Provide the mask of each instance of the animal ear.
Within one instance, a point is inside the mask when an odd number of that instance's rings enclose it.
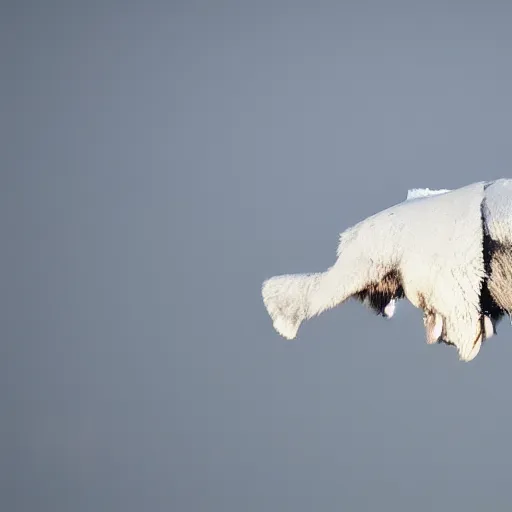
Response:
[[[447,189],[432,190],[428,188],[416,188],[408,190],[407,196],[406,200],[410,200],[415,199],[431,196],[443,194],[451,191]]]

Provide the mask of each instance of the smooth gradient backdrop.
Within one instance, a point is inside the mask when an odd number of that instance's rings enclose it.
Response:
[[[288,343],[275,333],[260,298],[261,281],[279,273],[326,270],[334,261],[339,232],[371,214],[403,200],[409,187],[454,188],[476,181],[512,176],[512,4],[504,1],[177,1],[18,1],[4,2],[0,8],[1,120],[2,336],[0,366],[1,511],[78,512],[171,512],[504,511],[512,510],[512,332],[507,318],[473,363],[459,363],[454,348],[426,345],[421,313],[403,301],[390,322],[377,317],[353,301],[304,324],[297,340]]]

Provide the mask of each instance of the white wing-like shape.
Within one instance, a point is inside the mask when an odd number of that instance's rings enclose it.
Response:
[[[439,314],[445,319],[443,339],[456,345],[461,360],[469,361],[477,355],[483,338],[480,305],[480,289],[485,273],[482,249],[483,237],[481,207],[484,196],[484,183],[480,182],[452,191],[429,191],[420,195],[413,193],[409,200],[374,215],[341,233],[336,263],[325,272],[277,276],[264,281],[262,289],[263,301],[273,321],[275,329],[286,338],[294,339],[303,321],[337,305],[393,272],[400,276],[405,295],[416,307]],[[440,329],[436,323],[435,332]]]

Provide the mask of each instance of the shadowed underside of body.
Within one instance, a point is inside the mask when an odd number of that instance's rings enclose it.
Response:
[[[505,246],[501,244],[496,244],[491,257],[491,269],[487,284],[489,292],[494,302],[502,314],[506,313],[510,315],[512,312],[512,246]]]
[[[371,308],[376,314],[391,318],[394,313],[394,306],[396,301],[405,298],[401,277],[398,271],[392,270],[385,275],[381,281],[373,282],[369,284],[367,288],[355,294],[354,297],[364,304]]]

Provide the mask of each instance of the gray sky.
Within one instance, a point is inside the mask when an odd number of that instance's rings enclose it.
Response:
[[[510,409],[512,330],[506,321],[472,364],[459,363],[454,348],[426,346],[420,312],[402,302],[393,321],[382,320],[352,301],[303,325],[296,341],[286,342],[274,332],[259,295],[262,279],[281,273],[322,270],[333,264],[339,232],[371,214],[404,199],[410,187],[452,188],[480,180],[511,176],[512,4],[505,2],[305,2],[261,1],[104,2],[7,2],[1,7],[2,113],[1,226],[3,230],[1,400],[1,509],[13,511],[110,511],[243,512],[511,510],[512,415]]]

